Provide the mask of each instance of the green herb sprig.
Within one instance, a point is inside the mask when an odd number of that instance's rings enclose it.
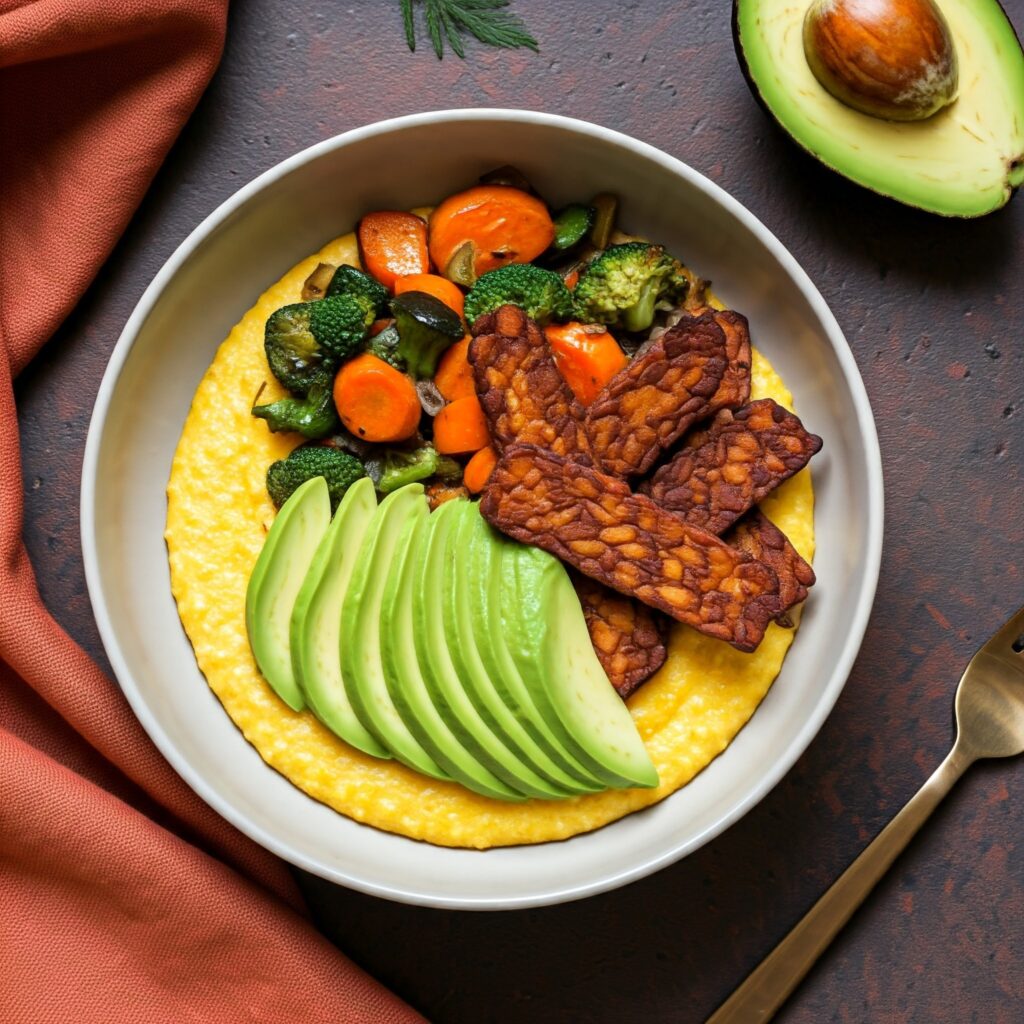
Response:
[[[446,40],[452,51],[460,58],[465,58],[464,40],[467,33],[486,45],[503,48],[528,48],[536,52],[539,44],[530,34],[521,18],[507,10],[510,0],[400,0],[406,38],[409,48],[414,51],[416,47],[415,4],[422,5],[427,30],[437,57],[443,58]]]

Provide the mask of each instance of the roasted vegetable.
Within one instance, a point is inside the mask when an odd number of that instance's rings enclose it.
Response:
[[[285,459],[274,462],[267,471],[267,491],[275,507],[279,508],[303,482],[322,475],[326,480],[333,510],[337,506],[345,492],[355,481],[366,475],[363,464],[355,457],[334,447],[314,445],[305,445],[293,450]]]
[[[366,346],[366,351],[399,370],[405,372],[405,362],[399,353],[400,338],[398,329],[392,324],[370,338]]]
[[[304,283],[301,295],[302,302],[323,299],[327,293],[327,289],[335,272],[335,265],[321,262],[316,267]]]
[[[414,214],[400,211],[379,211],[364,216],[360,222],[357,231],[362,263],[368,273],[388,289],[393,288],[398,277],[411,274],[428,273],[430,265],[427,244],[427,226],[424,220]]]
[[[607,248],[615,225],[618,203],[617,197],[610,193],[600,193],[592,198],[590,205],[594,208],[595,214],[589,237],[590,242],[596,249],[603,250]]]
[[[435,266],[444,269],[445,275],[461,283],[504,265],[529,263],[548,249],[554,237],[554,226],[546,206],[541,200],[519,189],[501,185],[480,185],[444,199],[431,213],[429,224],[430,254]],[[462,250],[460,260],[466,260],[464,246],[470,244],[471,264],[458,263],[458,277],[452,276],[453,256]]]
[[[320,300],[289,305],[275,311],[268,319],[265,330],[265,351],[271,371],[282,384],[295,394],[303,396],[324,371],[330,371],[341,361],[360,349],[374,318],[361,303],[351,296],[337,295]]]
[[[309,439],[322,439],[338,429],[339,423],[332,395],[332,377],[328,371],[321,370],[318,379],[310,385],[305,398],[286,397],[264,405],[254,405],[251,411],[253,416],[264,419],[272,432],[289,431],[297,432]]]
[[[529,318],[542,325],[554,320],[563,321],[572,316],[572,296],[561,277],[556,273],[528,264],[503,267],[482,275],[465,297],[465,314],[467,322],[472,325],[480,317],[493,312],[503,305],[514,305],[524,311]]]
[[[344,264],[337,267],[326,289],[326,296],[331,296],[344,294],[352,296],[374,312],[373,319],[381,318],[388,315],[389,294],[387,289],[372,277],[356,267]]]
[[[434,476],[439,455],[432,445],[427,445],[410,451],[391,449],[383,453],[381,473],[377,488],[383,495],[408,484]]]
[[[554,220],[555,236],[551,247],[558,252],[564,252],[575,247],[586,237],[594,222],[595,212],[593,207],[578,204],[574,204],[564,208],[555,215]]]
[[[394,442],[406,440],[415,434],[421,417],[420,401],[412,379],[370,353],[363,353],[345,364],[335,378],[333,392],[336,409],[346,429],[359,438],[374,442]]]
[[[641,242],[632,242],[610,247],[600,254],[581,272],[573,294],[576,310],[576,318],[582,321],[621,327],[629,331],[641,331],[651,327],[658,304],[668,308],[684,299],[688,282],[680,263],[660,246]]]
[[[434,296],[423,292],[412,291],[396,295],[391,302],[391,309],[400,338],[398,353],[405,363],[408,372],[415,378],[432,378],[442,353],[453,344],[465,336],[462,321],[457,313]]]

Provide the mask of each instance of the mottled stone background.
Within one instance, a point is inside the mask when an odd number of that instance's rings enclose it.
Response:
[[[825,295],[850,341],[875,409],[885,463],[887,510],[882,582],[861,656],[839,703],[810,749],[773,793],[731,830],[682,863],[615,893],[560,907],[508,914],[475,914],[411,909],[301,878],[320,925],[344,950],[437,1022],[700,1022],[762,957],[924,780],[950,743],[952,690],[970,654],[1024,598],[1024,198],[981,222],[944,222],[873,196],[828,173],[785,141],[752,100],[735,61],[725,0],[515,0],[542,45],[540,55],[473,50],[466,62],[405,52],[395,1],[248,0],[233,4],[224,63],[123,240],[68,323],[19,381],[29,548],[45,599],[61,623],[98,659],[104,660],[83,582],[77,509],[81,457],[90,411],[109,352],[134,303],[164,260],[200,219],[252,177],[300,148],[346,129],[396,114],[458,106],[518,106],[570,114],[625,131],[687,161],[743,201],[792,251]],[[788,1024],[939,1021],[1021,1024],[1024,1010],[1024,764],[1003,762],[973,769],[780,1016]],[[1024,0],[1011,0],[1007,12],[1024,29]]]

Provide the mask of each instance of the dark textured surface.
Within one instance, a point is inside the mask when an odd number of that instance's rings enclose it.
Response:
[[[727,4],[684,0],[515,0],[543,46],[540,56],[473,51],[466,63],[404,52],[391,4],[249,0],[233,5],[225,63],[116,252],[66,326],[20,380],[29,546],[45,600],[72,634],[99,658],[103,656],[83,585],[77,518],[80,461],[90,411],[110,347],[147,282],[191,227],[242,184],[294,150],[358,124],[431,107],[499,105],[548,109],[593,120],[655,143],[701,170],[740,199],[780,237],[815,280],[847,334],[876,412],[887,474],[886,542],[881,586],[861,656],[837,707],[803,758],[776,789],[735,827],[680,864],[623,890],[572,905],[510,914],[465,914],[406,908],[305,879],[304,886],[320,923],[340,946],[437,1022],[701,1022],[924,780],[951,741],[951,692],[972,650],[1024,599],[1024,198],[982,222],[945,222],[879,199],[831,175],[786,143],[751,100],[733,56]],[[974,768],[778,1018],[788,1024],[945,1021],[1020,1024],[1024,1009],[1024,764],[1003,762]],[[1006,5],[1017,26],[1024,25],[1024,0]]]

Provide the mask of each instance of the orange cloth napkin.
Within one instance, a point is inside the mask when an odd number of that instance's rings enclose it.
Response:
[[[336,951],[308,922],[297,889],[284,865],[233,829],[193,794],[152,747],[117,688],[60,628],[42,606],[22,543],[22,486],[12,380],[63,320],[107,256],[217,65],[223,42],[227,0],[0,0],[0,1020],[7,1024],[142,1022],[368,1022],[394,1024],[423,1020]]]

